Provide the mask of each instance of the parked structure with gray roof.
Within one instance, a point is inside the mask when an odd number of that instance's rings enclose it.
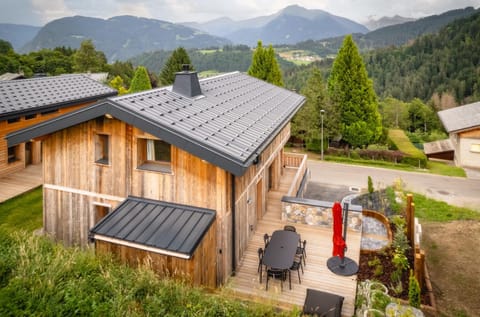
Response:
[[[278,87],[239,72],[234,72],[200,80],[201,94],[190,98],[175,92],[175,86],[150,90],[143,92],[111,98],[99,103],[33,127],[8,135],[7,140],[10,145],[53,132],[107,114],[133,125],[161,139],[220,167],[238,176],[242,175],[249,166],[258,159],[258,156],[277,134],[292,118],[305,101],[304,97],[286,89]]]
[[[130,246],[157,253],[176,256],[180,258],[189,259],[215,219],[215,211],[208,209],[134,197],[130,196],[112,212],[110,213],[91,229],[91,239],[122,244],[126,243]]]
[[[441,111],[438,112],[438,115],[447,132],[449,133],[459,131],[466,130],[480,126],[480,102],[477,102]]]
[[[4,120],[30,114],[49,111],[77,104],[89,102],[117,95],[117,91],[90,78],[84,75],[76,74],[65,75],[18,80],[0,81],[0,120]]]
[[[446,130],[449,134],[449,138],[454,150],[454,160],[456,165],[467,168],[480,169],[480,102],[473,103],[437,112],[439,117]]]

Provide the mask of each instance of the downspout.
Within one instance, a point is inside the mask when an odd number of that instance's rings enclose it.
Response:
[[[231,192],[232,224],[232,276],[235,276],[236,264],[236,243],[235,245],[236,237],[236,220],[235,195],[235,175],[231,174]]]

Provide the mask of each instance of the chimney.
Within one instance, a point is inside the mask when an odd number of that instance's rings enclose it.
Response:
[[[198,78],[197,73],[193,71],[189,71],[191,65],[185,64],[182,67],[182,72],[177,72],[175,75],[174,85],[173,83],[172,91],[187,97],[193,98],[202,94]]]

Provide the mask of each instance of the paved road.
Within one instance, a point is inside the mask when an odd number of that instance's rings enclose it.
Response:
[[[342,164],[309,160],[308,165],[311,172],[311,179],[308,186],[308,190],[324,188],[329,188],[334,194],[343,195],[353,189],[367,189],[368,176],[371,176],[375,188],[382,188],[393,184],[396,180],[401,179],[405,186],[405,190],[420,193],[437,200],[441,200],[453,205],[469,207],[480,211],[480,179],[468,179],[464,178],[443,176],[422,173],[398,171],[386,169]],[[337,199],[335,196],[333,200]]]

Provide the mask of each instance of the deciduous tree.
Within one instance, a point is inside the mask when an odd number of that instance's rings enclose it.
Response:
[[[292,135],[305,141],[307,149],[312,150],[320,150],[321,140],[321,110],[325,110],[326,115],[324,119],[328,118],[328,120],[324,120],[324,146],[328,146],[328,142],[329,136],[334,136],[335,132],[332,128],[336,119],[335,113],[332,110],[329,101],[325,83],[319,68],[313,68],[305,86],[300,93],[306,97],[306,102],[292,120],[291,130]]]
[[[103,52],[96,50],[92,40],[89,39],[82,42],[79,49],[74,53],[73,57],[74,63],[74,67],[75,71],[80,72],[98,72],[102,70],[104,66],[107,62],[106,58]]]

